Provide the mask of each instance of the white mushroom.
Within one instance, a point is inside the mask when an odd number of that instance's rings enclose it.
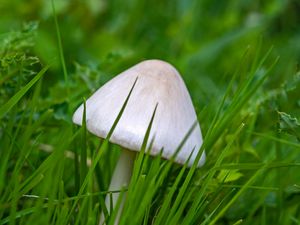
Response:
[[[171,64],[158,60],[146,60],[134,66],[123,72],[108,82],[95,92],[86,102],[86,126],[89,131],[99,137],[106,138],[134,83],[138,79],[133,89],[125,109],[109,141],[123,147],[124,149],[121,154],[119,161],[114,172],[109,190],[119,190],[124,185],[128,184],[131,176],[131,172],[134,160],[134,151],[139,151],[154,110],[157,104],[157,108],[151,129],[149,139],[153,141],[150,153],[152,155],[158,155],[163,148],[162,157],[167,159],[172,157],[180,143],[196,121],[197,117],[189,94],[183,80],[177,70]],[[198,122],[196,126],[189,136],[176,157],[175,162],[182,164],[186,163],[190,155],[191,155],[188,165],[192,165],[202,144],[202,137],[199,124]],[[73,116],[73,122],[81,126],[83,111],[83,104],[76,111]],[[203,153],[197,166],[201,166],[205,160],[205,153]],[[119,194],[113,194],[113,203],[116,203]],[[106,199],[107,207],[109,204],[109,199]]]

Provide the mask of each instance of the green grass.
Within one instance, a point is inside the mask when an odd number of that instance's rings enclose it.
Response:
[[[160,225],[221,224],[282,224],[289,225],[300,224],[300,142],[300,74],[297,66],[300,56],[299,5],[298,1],[227,1],[127,1],[52,1],[38,1],[22,2],[13,0],[0,3],[0,224],[98,224],[102,209],[109,224],[113,224],[117,209],[109,216],[104,202],[111,176],[119,155],[120,147],[98,138],[88,132],[84,122],[82,127],[75,126],[71,120],[74,110],[100,86],[125,69],[144,59],[157,58],[171,62],[181,73],[189,90],[197,112],[204,138],[202,150],[207,152],[207,160],[203,168],[196,168],[197,162],[190,168],[167,161],[158,156],[153,158],[147,154],[147,147],[150,124],[141,152],[136,159],[131,183],[120,192],[127,195],[120,225],[149,224]],[[110,136],[126,105],[126,101],[111,131]]]

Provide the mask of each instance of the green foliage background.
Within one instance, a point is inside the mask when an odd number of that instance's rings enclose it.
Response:
[[[203,168],[196,170],[184,194],[193,193],[182,211],[173,209],[176,220],[167,218],[168,213],[173,213],[171,203],[164,214],[158,214],[171,190],[176,189],[171,202],[175,202],[189,169],[185,169],[183,179],[175,185],[181,166],[173,165],[168,177],[158,188],[137,224],[159,224],[155,219],[157,215],[164,215],[161,224],[300,224],[300,175],[299,171],[300,151],[300,75],[299,71],[300,49],[300,0],[239,1],[193,0],[158,1],[154,0],[72,0],[55,0],[55,15],[50,0],[0,0],[0,207],[0,224],[97,224],[102,200],[100,192],[106,190],[118,155],[119,146],[111,145],[106,146],[94,170],[84,162],[80,164],[78,158],[85,155],[93,161],[97,157],[98,139],[91,135],[83,136],[84,130],[76,128],[71,122],[72,114],[78,105],[94,91],[117,74],[142,60],[154,58],[165,60],[174,65],[181,73],[189,90],[197,112],[206,144],[207,162]],[[93,176],[88,177],[88,185],[84,189],[85,197],[78,194],[88,170]],[[202,200],[194,210],[192,202],[202,195]],[[61,47],[58,42],[58,25],[61,37]],[[237,130],[243,123],[245,127],[236,135]],[[63,53],[66,68],[61,57]],[[49,70],[41,70],[48,65]],[[133,200],[130,204],[139,204]],[[55,24],[54,15],[59,25]]]

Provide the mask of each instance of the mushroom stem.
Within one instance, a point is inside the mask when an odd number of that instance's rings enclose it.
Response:
[[[122,150],[112,177],[108,191],[115,191],[120,190],[125,186],[129,184],[132,173],[133,166],[136,153],[133,151],[128,150],[123,148]],[[111,214],[110,210],[111,208],[116,206],[118,199],[120,195],[120,193],[121,192],[111,193],[112,197],[112,206],[110,205],[111,201],[110,194],[106,195],[105,204],[109,214]],[[125,201],[126,195],[124,194],[121,201],[120,207],[119,207],[115,221],[115,225],[119,224],[120,217],[122,212],[124,203]],[[103,212],[100,217],[100,225],[105,221],[105,218]]]

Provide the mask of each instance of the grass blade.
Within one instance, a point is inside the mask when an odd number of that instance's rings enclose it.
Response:
[[[19,101],[28,91],[44,74],[47,70],[48,70],[49,66],[46,66],[28,83],[19,91],[12,97],[2,106],[0,108],[0,119],[2,119],[5,114],[15,105],[19,102]]]

